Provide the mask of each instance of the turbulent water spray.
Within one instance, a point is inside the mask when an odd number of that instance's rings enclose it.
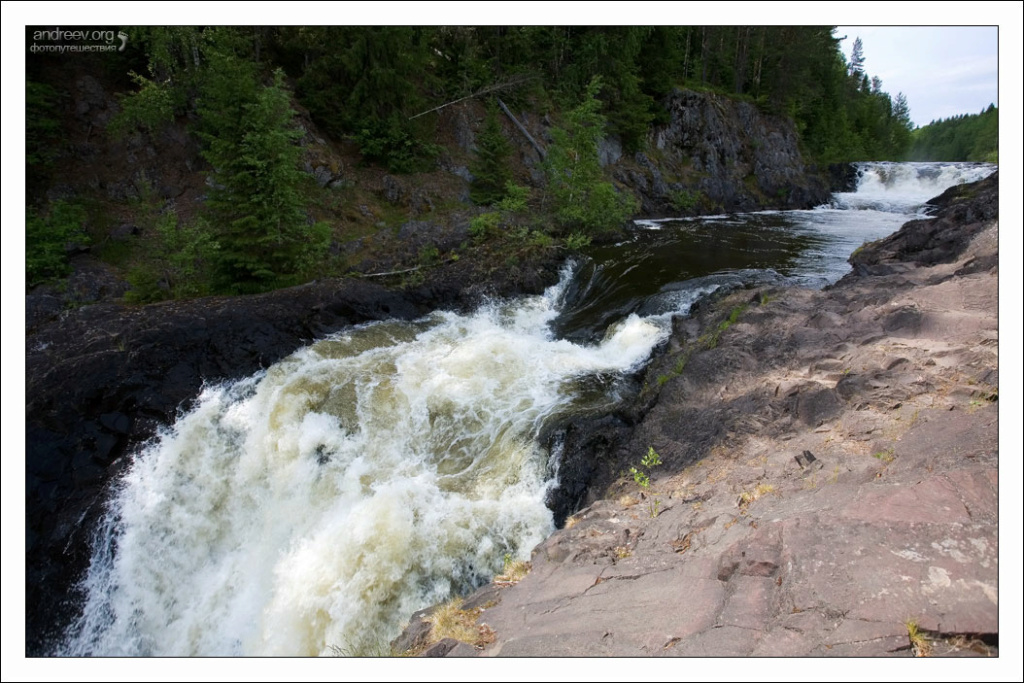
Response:
[[[889,212],[904,213],[916,210],[949,187],[963,183],[970,183],[983,179],[995,171],[996,165],[986,163],[894,162],[865,162],[856,164],[858,172],[858,185],[855,192],[835,194],[833,203],[840,209],[872,209]]]
[[[535,440],[545,422],[570,406],[578,383],[594,373],[620,373],[639,366],[668,331],[664,320],[630,317],[614,327],[599,345],[581,346],[553,338],[548,327],[569,277],[542,296],[484,308],[469,317],[441,312],[417,323],[371,323],[303,349],[256,377],[204,390],[193,410],[139,455],[111,505],[107,544],[97,552],[85,586],[89,597],[80,623],[64,654],[145,655],[310,655],[336,651],[364,653],[393,638],[410,613],[485,580],[499,569],[505,552],[523,557],[554,528],[543,498],[552,481],[547,455]]]

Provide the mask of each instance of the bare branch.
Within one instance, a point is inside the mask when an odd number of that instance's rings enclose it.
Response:
[[[497,102],[499,106],[503,111],[511,120],[539,154],[542,160],[546,158],[546,152],[532,136],[523,125],[519,122],[500,98],[498,98]]]
[[[409,121],[430,113],[435,112],[452,105],[471,99],[492,93],[517,87],[527,82],[536,78],[536,76],[529,75],[508,81],[487,86],[471,94],[419,113],[409,117]]]

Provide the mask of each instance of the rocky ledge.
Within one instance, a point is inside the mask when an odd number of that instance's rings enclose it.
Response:
[[[448,656],[829,656],[993,655],[998,653],[998,179],[994,177],[931,202],[943,207],[934,219],[910,222],[893,236],[858,250],[854,272],[824,292],[795,289],[737,292],[690,320],[679,320],[668,348],[650,368],[635,412],[639,423],[621,443],[607,448],[595,469],[606,474],[600,497],[534,550],[531,570],[523,579],[483,587],[463,605],[481,635],[473,645],[447,640],[431,645],[428,612],[416,615],[395,648]],[[623,474],[653,447],[661,457],[647,490]]]

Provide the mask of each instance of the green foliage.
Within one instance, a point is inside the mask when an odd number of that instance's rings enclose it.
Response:
[[[77,204],[59,200],[52,203],[46,215],[40,215],[32,206],[26,209],[26,282],[30,287],[50,279],[66,276],[70,273],[67,255],[68,246],[75,244],[88,244],[88,237],[83,228],[86,216],[84,209]]]
[[[651,446],[641,462],[643,466],[649,469],[662,464],[659,454]]]
[[[618,227],[637,210],[637,201],[630,195],[617,193],[613,185],[603,179],[598,157],[598,144],[604,133],[605,118],[598,112],[601,105],[596,96],[601,87],[601,79],[596,76],[588,87],[583,101],[567,115],[566,129],[556,128],[552,130],[553,143],[549,147],[545,165],[549,181],[549,190],[554,201],[555,218],[564,227],[592,231],[604,231]]]
[[[565,240],[565,245],[568,250],[573,251],[577,251],[588,247],[592,241],[590,236],[577,231],[570,234]]]
[[[308,226],[300,189],[304,177],[299,168],[301,150],[296,143],[302,133],[292,123],[294,115],[281,71],[276,71],[272,85],[259,86],[252,65],[227,54],[213,53],[210,72],[201,93],[200,112],[204,120],[201,135],[206,144],[203,154],[214,168],[207,206],[209,219],[220,247],[217,259],[221,287],[239,292],[263,290],[294,282],[298,274],[322,256],[329,241],[329,226],[321,223]]]
[[[651,124],[655,118],[655,99],[642,90],[642,81],[638,75],[636,60],[640,57],[637,29],[644,30],[634,26],[632,31],[627,31],[625,43],[630,51],[628,58],[621,58],[615,61],[616,67],[610,75],[613,86],[606,91],[608,119],[613,131],[619,135],[625,150],[632,153],[641,149]]]
[[[160,84],[134,72],[130,72],[130,77],[140,88],[135,92],[120,96],[121,110],[112,118],[108,127],[113,134],[120,137],[133,130],[153,131],[173,121],[174,117],[173,97],[168,83]]]
[[[505,185],[505,197],[495,205],[501,210],[515,212],[526,210],[527,202],[530,195],[530,189],[527,187],[519,186],[508,180]]]
[[[128,273],[126,278],[131,288],[124,294],[124,300],[129,303],[136,304],[147,304],[167,299],[170,293],[166,285],[162,287],[158,272],[145,265],[136,265]]]
[[[297,97],[320,127],[336,137],[353,136],[366,160],[385,165],[393,174],[426,170],[438,149],[426,141],[430,118],[410,119],[424,105],[420,91],[434,82],[429,68],[436,56],[429,51],[429,28],[400,26],[371,27],[359,26],[325,26],[283,28],[277,37],[284,61],[294,60],[300,74],[296,85]]]
[[[214,238],[208,221],[200,216],[191,223],[180,225],[174,213],[167,213],[156,226],[161,244],[161,250],[166,262],[165,278],[175,298],[199,296],[209,293],[209,280],[211,266],[215,261],[219,245]]]
[[[26,164],[29,168],[49,166],[56,157],[59,150],[59,141],[62,131],[59,119],[57,106],[59,98],[57,91],[52,87],[44,83],[28,80],[26,84]]]
[[[517,583],[527,576],[531,568],[531,563],[523,560],[513,560],[511,553],[505,553],[503,560],[503,568],[502,573],[494,578],[495,583],[505,585],[509,585]]]
[[[478,241],[484,239],[495,232],[499,226],[501,217],[498,212],[488,212],[479,215],[471,219],[469,230],[471,236]]]
[[[662,464],[662,462],[659,455],[651,445],[648,451],[641,461],[641,468],[634,466],[630,468],[630,472],[633,476],[634,480],[646,493],[650,487],[650,478],[649,473],[653,468]],[[651,518],[657,516],[660,501],[656,498],[649,498],[649,510]]]
[[[419,252],[419,262],[423,265],[433,265],[439,262],[440,258],[440,253],[438,248],[434,245],[428,245],[421,248]]]
[[[746,304],[733,307],[728,316],[720,322],[714,330],[707,332],[699,337],[697,341],[701,345],[710,350],[716,348],[720,338],[721,334],[738,321],[739,317],[750,307]]]
[[[702,204],[704,197],[703,193],[698,190],[680,190],[676,191],[672,191],[669,196],[670,201],[674,209],[681,212],[688,213],[692,211]]]
[[[159,267],[146,274],[167,296],[187,295],[191,281],[220,291],[252,291],[294,283],[323,255],[330,228],[323,224],[311,225],[304,208],[312,188],[298,168],[299,149],[282,72],[295,84],[296,97],[325,134],[357,143],[365,160],[400,174],[432,168],[434,126],[453,110],[414,116],[495,85],[511,106],[551,111],[561,127],[554,130],[546,164],[548,185],[542,208],[551,212],[568,249],[582,248],[588,235],[619,225],[636,209],[635,199],[617,191],[598,165],[597,145],[605,134],[619,135],[627,152],[643,148],[651,122],[667,123],[669,113],[659,104],[679,86],[724,95],[794,119],[804,151],[817,162],[899,157],[914,138],[913,158],[998,159],[998,114],[994,107],[979,115],[910,133],[910,105],[904,96],[889,97],[879,81],[844,60],[834,28],[814,26],[450,26],[126,27],[132,45],[119,65],[133,84],[110,131],[155,130],[176,118],[189,121],[212,168],[204,228],[178,225],[168,239],[194,243],[188,265],[159,256]],[[26,87],[26,156],[30,196],[40,197],[62,142],[62,117],[69,114],[45,60],[31,60]],[[524,212],[530,200],[529,190],[511,184],[509,143],[492,103],[479,138],[472,197],[501,211]],[[31,278],[62,273],[63,248],[40,249],[37,244],[55,244],[50,215],[30,214],[26,230],[38,236]],[[497,231],[501,216],[496,213],[475,218],[471,230],[478,239]],[[671,198],[680,211],[694,211],[705,200],[690,190]],[[525,246],[546,248],[546,237],[526,230],[519,238]]]
[[[882,451],[874,453],[873,457],[881,461],[885,464],[889,464],[894,461],[896,456],[894,449],[891,447]]]
[[[497,105],[492,101],[488,105],[484,126],[477,137],[477,157],[471,165],[470,170],[474,177],[470,189],[470,197],[473,202],[479,204],[494,204],[502,200],[507,194],[507,186],[511,184],[512,176],[509,160],[512,152],[512,147],[503,132],[499,122]]]
[[[962,115],[932,122],[928,125],[914,131],[908,158],[917,161],[998,161],[998,108],[992,105],[978,114]]]
[[[554,244],[554,239],[546,233],[538,230],[534,230],[529,233],[529,238],[528,238],[530,246],[541,249],[550,249]]]
[[[744,304],[735,307],[732,309],[726,319],[721,322],[718,327],[718,331],[724,331],[737,322],[742,313],[746,311],[748,305]]]
[[[385,120],[373,119],[366,119],[354,135],[365,160],[382,164],[392,173],[403,174],[429,170],[431,158],[436,155],[437,148],[415,137],[399,116],[392,116]]]
[[[138,198],[133,202],[136,222],[149,237],[148,248],[141,261],[130,269],[127,278],[131,288],[124,299],[131,303],[149,303],[169,298],[183,298],[201,296],[212,293],[213,270],[219,246],[207,219],[202,214],[189,223],[182,224],[176,212],[166,207],[145,177],[137,180]]]
[[[228,27],[213,27],[203,28],[191,26],[133,26],[126,29],[134,45],[141,49],[147,57],[146,69],[152,82],[157,84],[169,94],[175,111],[183,112],[192,97],[207,67],[206,53],[209,48],[215,46],[222,50],[238,47],[240,29]],[[142,85],[137,79],[134,75],[135,83]]]

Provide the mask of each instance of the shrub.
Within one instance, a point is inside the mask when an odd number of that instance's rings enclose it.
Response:
[[[552,247],[554,243],[553,237],[539,230],[534,230],[530,232],[529,239],[529,244],[534,247],[545,249]]]
[[[469,230],[471,236],[478,240],[482,240],[492,233],[497,229],[500,222],[500,214],[496,212],[488,212],[479,215],[471,219]]]
[[[525,210],[530,193],[530,188],[519,186],[510,181],[505,184],[505,196],[496,204],[500,210],[516,212]]]
[[[87,244],[88,238],[84,230],[85,212],[81,206],[62,200],[52,202],[48,215],[42,216],[33,208],[29,207],[26,212],[26,278],[28,286],[33,286],[48,279],[66,276],[71,272],[68,262],[68,246],[74,244]]]
[[[693,211],[702,202],[703,196],[700,191],[690,190],[678,190],[670,193],[669,198],[672,205],[675,210],[686,213]]]
[[[591,244],[591,237],[576,230],[565,239],[565,244],[566,248],[572,251],[576,251],[585,248]]]
[[[421,141],[405,123],[397,115],[384,120],[371,118],[365,119],[357,130],[354,137],[365,160],[385,165],[391,173],[405,174],[429,170],[432,158],[436,156],[438,148],[434,145]]]
[[[174,120],[174,109],[172,93],[168,84],[159,84],[132,71],[128,73],[140,90],[119,97],[121,109],[110,121],[108,128],[115,137],[121,137],[134,130],[156,131]]]
[[[651,445],[648,451],[641,461],[641,465],[642,469],[634,466],[629,469],[635,481],[646,494],[650,487],[650,478],[649,473],[654,467],[663,464],[659,455]],[[648,498],[649,513],[652,518],[657,516],[660,505],[660,501],[656,498]]]

